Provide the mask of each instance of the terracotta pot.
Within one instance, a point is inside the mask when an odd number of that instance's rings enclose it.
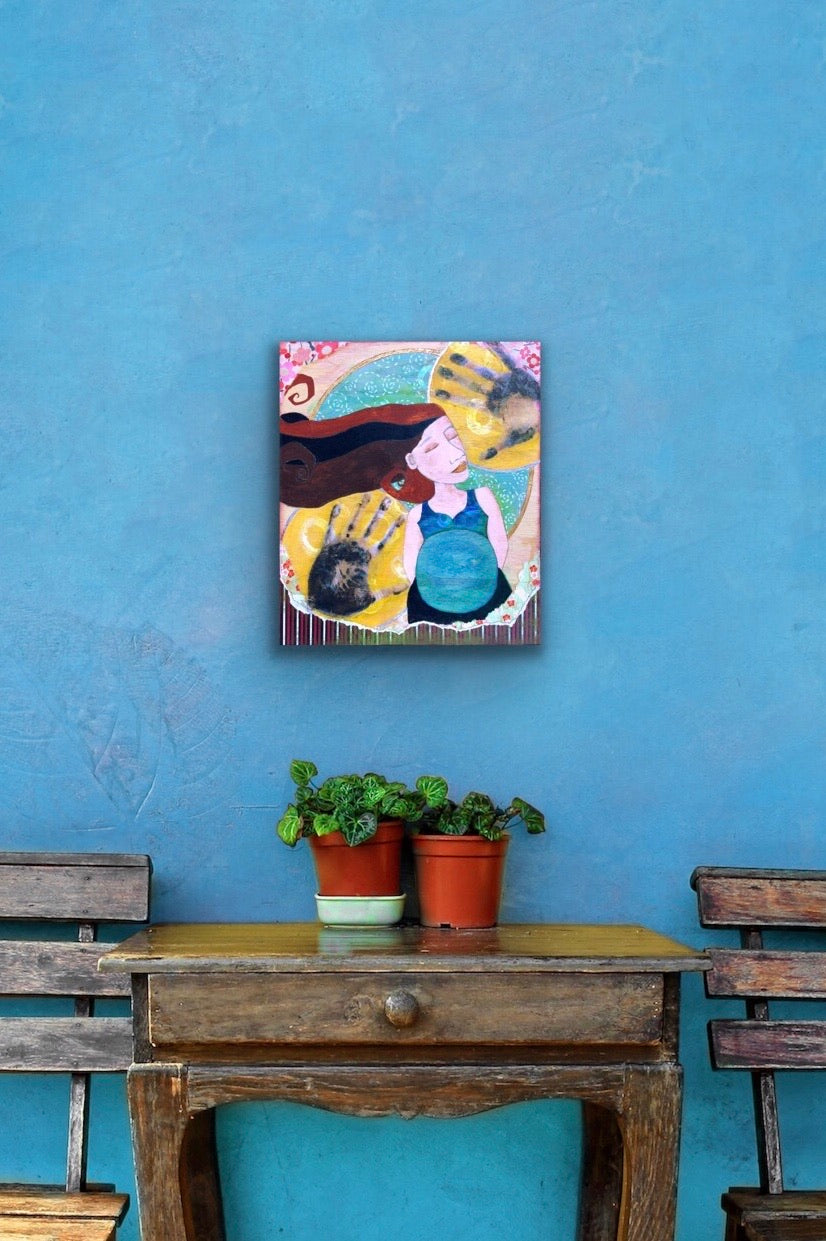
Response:
[[[401,892],[401,849],[404,832],[402,822],[395,820],[386,820],[379,823],[376,833],[370,840],[351,847],[340,832],[309,837],[318,881],[318,894],[322,896],[398,896]]]
[[[463,929],[489,927],[497,924],[508,837],[495,841],[476,836],[423,835],[413,837],[421,922],[423,926]]]

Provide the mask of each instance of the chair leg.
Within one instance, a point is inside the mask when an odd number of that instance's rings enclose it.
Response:
[[[741,1225],[739,1217],[727,1212],[724,1241],[748,1241],[746,1234]]]

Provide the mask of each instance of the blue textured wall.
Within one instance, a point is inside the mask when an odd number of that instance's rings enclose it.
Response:
[[[289,919],[313,917],[309,857],[276,844],[271,826],[287,795],[288,758],[311,756],[327,771],[375,766],[401,778],[440,769],[459,791],[475,786],[540,802],[552,824],[547,838],[514,843],[504,915],[510,919],[638,920],[699,943],[688,877],[695,863],[823,865],[826,434],[824,430],[824,10],[819,0],[408,1],[196,0],[7,0],[0,9],[2,532],[0,611],[0,800],[4,848],[149,850],[156,863],[156,916],[167,919]],[[353,339],[541,338],[545,365],[545,643],[539,651],[278,650],[274,603],[274,344],[280,337]],[[232,1241],[264,1235],[366,1241],[402,1212],[409,1239],[512,1237],[515,1201],[521,1236],[567,1236],[578,1137],[575,1107],[546,1103],[457,1122],[359,1122],[259,1104],[225,1111],[220,1122]],[[719,1189],[753,1176],[745,1083],[713,1079],[706,1066],[701,989],[695,978],[684,989],[687,1094],[679,1241],[720,1237]],[[3,1081],[20,1127],[0,1130],[0,1174],[59,1176],[60,1156],[48,1130],[56,1086],[28,1093]],[[129,1184],[129,1141],[119,1085],[100,1093],[92,1172]],[[791,1095],[789,1131],[801,1180],[822,1180],[823,1129]],[[301,1205],[319,1163],[334,1174],[331,1198]]]

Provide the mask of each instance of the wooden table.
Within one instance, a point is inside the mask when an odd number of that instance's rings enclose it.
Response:
[[[680,973],[707,968],[703,955],[638,926],[517,925],[462,932],[414,927],[361,930],[327,928],[314,924],[152,926],[104,956],[100,968],[131,973],[136,1046],[128,1083],[142,1241],[224,1241],[213,1110],[220,1104],[253,1099],[287,1100],[353,1115],[457,1117],[519,1101],[564,1097],[582,1100],[584,1145],[578,1241],[673,1241],[682,1089],[678,1058]]]

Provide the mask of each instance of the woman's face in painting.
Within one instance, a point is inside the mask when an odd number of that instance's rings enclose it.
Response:
[[[469,474],[468,461],[457,432],[449,418],[445,415],[426,428],[419,443],[407,456],[407,464],[415,468],[428,479],[437,483],[457,483],[465,481]]]

